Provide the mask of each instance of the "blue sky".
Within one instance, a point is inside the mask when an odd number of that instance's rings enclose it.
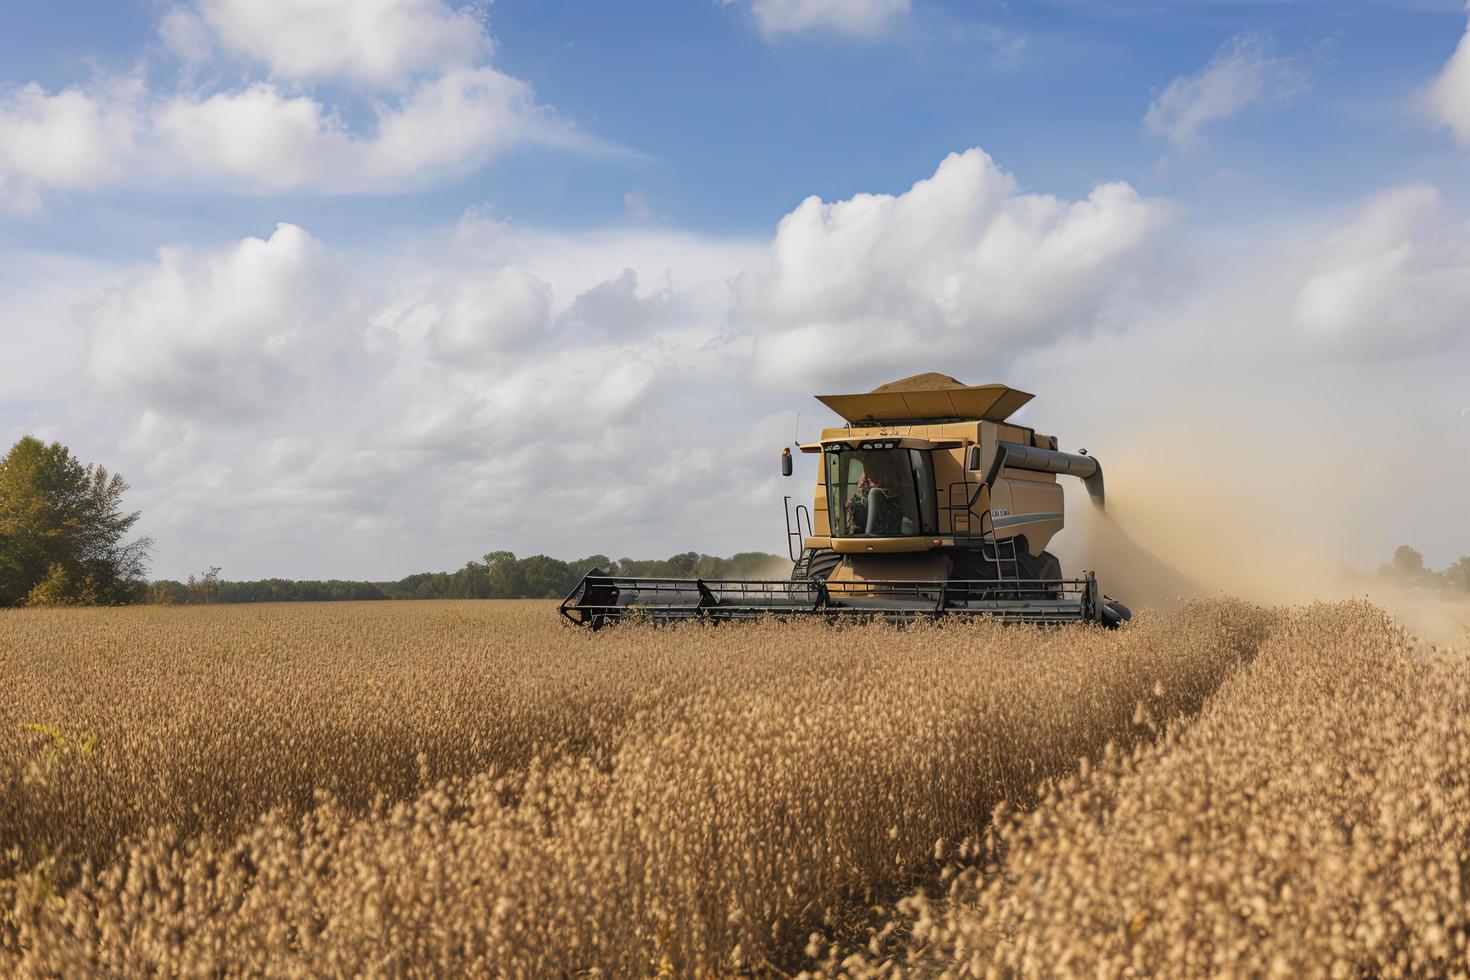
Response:
[[[757,483],[779,498],[768,460],[818,386],[863,386],[925,369],[1031,386],[1061,425],[1100,429],[1092,406],[1110,405],[1106,434],[1123,454],[1165,421],[1214,428],[1245,377],[1260,391],[1240,428],[1272,431],[1263,456],[1289,468],[1292,420],[1321,442],[1320,479],[1351,479],[1360,442],[1415,431],[1464,450],[1470,261],[1470,54],[1463,3],[1291,2],[752,0],[601,4],[524,0],[468,5],[446,0],[131,0],[76,4],[12,0],[0,12],[0,321],[18,355],[0,371],[0,436],[41,431],[121,469],[133,480],[163,575],[221,563],[229,575],[392,575],[457,564],[495,546],[559,554],[780,548],[779,525],[735,488]],[[1365,565],[1411,537],[1438,563],[1470,550],[1470,528],[1451,503],[1463,496],[1466,463],[1444,463],[1405,509],[1402,487],[1385,478],[1288,520],[1294,534],[1324,537],[1351,520],[1375,524],[1338,555]],[[514,503],[585,460],[601,475],[598,489],[558,488],[555,505],[581,514],[574,528],[525,519]],[[722,455],[650,468],[637,446],[706,443],[712,435],[733,447]],[[1403,392],[1375,415],[1354,392],[1387,386]],[[562,440],[538,456],[524,433],[539,426]]]
[[[1287,2],[1183,3],[920,3],[886,23],[881,36],[855,38],[810,30],[765,37],[747,8],[715,2],[597,4],[503,0],[490,10],[497,68],[532,84],[541,100],[587,133],[627,152],[582,154],[532,149],[506,156],[461,179],[411,195],[381,194],[369,212],[336,198],[219,200],[208,187],[176,201],[115,195],[58,202],[53,211],[72,220],[6,229],[7,238],[55,239],[68,247],[148,247],[151,231],[132,232],[140,210],[151,225],[170,209],[187,233],[224,222],[269,226],[284,209],[324,232],[349,237],[454,220],[468,204],[489,203],[497,214],[519,223],[570,229],[624,219],[626,193],[641,194],[657,219],[681,227],[730,233],[761,233],[809,193],[831,200],[866,191],[900,191],[950,150],[980,145],[1033,186],[1074,196],[1102,177],[1127,180],[1143,190],[1220,207],[1212,189],[1219,182],[1245,182],[1260,196],[1323,206],[1376,187],[1386,169],[1428,177],[1457,176],[1464,160],[1439,133],[1413,119],[1412,99],[1453,50],[1466,20],[1460,3]],[[101,72],[127,72],[146,62],[149,77],[168,79],[178,65],[157,41],[158,1],[57,4],[17,0],[0,13],[0,69],[6,82],[60,88]],[[1289,94],[1269,97],[1208,128],[1209,154],[1184,154],[1159,167],[1170,146],[1141,123],[1151,99],[1172,79],[1197,72],[1234,36],[1257,35],[1298,74]],[[373,94],[327,84],[321,92],[350,111]]]

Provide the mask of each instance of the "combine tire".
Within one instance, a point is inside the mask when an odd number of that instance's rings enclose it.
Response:
[[[793,576],[793,580],[825,581],[841,562],[842,556],[834,550],[823,548],[815,548],[804,554],[797,564],[797,570]]]
[[[1024,564],[1032,566],[1026,569],[1029,578],[1049,580],[1058,580],[1063,578],[1060,562],[1056,557],[1048,551],[1044,551],[1033,559],[1023,559]]]

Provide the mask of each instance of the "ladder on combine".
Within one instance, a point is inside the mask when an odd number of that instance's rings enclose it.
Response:
[[[996,536],[993,516],[990,508],[989,485],[983,481],[976,485],[967,479],[950,485],[947,504],[940,509],[948,514],[952,534],[957,538],[966,538],[972,541],[978,540],[980,556],[994,568],[996,580],[1016,583],[1023,580],[1022,570],[1015,537],[1001,539]],[[978,524],[978,534],[973,533]]]
[[[990,530],[982,539],[981,552],[983,557],[995,566],[997,579],[1001,581],[1020,582],[1022,578],[1020,560],[1016,550],[1016,538],[997,539],[994,535],[993,524]]]

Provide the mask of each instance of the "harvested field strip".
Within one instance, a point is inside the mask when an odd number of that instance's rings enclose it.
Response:
[[[978,850],[980,863],[954,874],[946,902],[911,899],[899,927],[912,930],[913,942],[890,962],[865,955],[827,963],[825,972],[892,970],[963,976],[1046,972],[1064,975],[1467,975],[1467,904],[1470,900],[1470,666],[1463,651],[1415,655],[1401,632],[1377,609],[1356,603],[1294,612],[1268,639],[1251,665],[1229,678],[1196,720],[1156,745],[1111,754],[1098,769],[1060,782],[1035,812],[1008,818]]]
[[[1210,602],[1167,617],[1147,616],[1118,634],[1090,628],[1043,631],[979,623],[908,629],[769,623],[737,628],[618,629],[590,638],[522,617],[496,625],[494,607],[465,606],[471,624],[453,638],[436,626],[430,643],[414,640],[415,626],[382,623],[385,646],[370,649],[352,621],[315,629],[308,647],[266,618],[280,645],[239,653],[240,621],[219,628],[217,648],[177,643],[175,664],[203,655],[238,672],[239,700],[253,696],[255,720],[241,707],[225,715],[243,726],[210,752],[151,730],[196,691],[216,691],[213,673],[156,671],[145,685],[155,713],[120,729],[102,729],[116,676],[135,667],[126,650],[67,692],[72,710],[96,709],[100,754],[116,745],[123,756],[102,766],[89,756],[64,759],[27,789],[26,828],[2,827],[12,842],[45,828],[37,814],[70,812],[115,834],[106,805],[131,813],[128,852],[52,897],[38,876],[20,876],[0,967],[31,972],[487,972],[547,976],[597,967],[620,974],[727,972],[800,957],[811,927],[932,861],[936,842],[973,831],[1000,800],[1028,801],[1042,777],[1075,767],[1078,757],[1147,732],[1138,722],[1193,711],[1263,641],[1273,617],[1243,604]],[[536,719],[561,751],[533,760],[519,740],[502,756],[487,748],[443,754],[438,764],[465,767],[407,802],[362,805],[376,793],[399,794],[412,781],[398,768],[379,784],[373,760],[405,739],[416,749],[463,726],[489,740],[497,728],[474,717],[491,686],[473,686],[472,657],[455,653],[456,643],[478,648],[483,671],[516,685],[520,669],[541,677],[503,704],[503,717]],[[272,792],[218,794],[209,784],[238,778],[224,762],[226,748],[247,761],[246,770],[294,790],[323,784],[343,799],[260,815]],[[364,660],[396,663],[400,697],[381,700],[358,674]],[[428,711],[399,699],[445,688],[444,661],[472,692]],[[162,819],[150,822],[131,795],[159,800],[150,775],[162,769],[172,777]],[[317,755],[318,708],[349,733]],[[173,813],[191,815],[188,833],[159,830],[139,839],[139,822],[160,828]],[[32,759],[14,752],[7,762],[17,784]],[[241,805],[238,814],[198,805],[199,798]],[[37,703],[9,703],[13,717],[34,717]],[[57,704],[57,692],[42,684],[28,696]],[[332,707],[344,671],[358,678]],[[78,798],[104,805],[67,811]],[[267,675],[266,695],[248,679]],[[87,841],[85,825],[64,840]]]

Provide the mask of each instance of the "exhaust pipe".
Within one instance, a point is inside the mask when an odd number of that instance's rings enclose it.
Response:
[[[999,442],[996,456],[986,480],[993,484],[1000,471],[1007,467],[1045,473],[1074,476],[1082,479],[1095,506],[1104,507],[1104,485],[1102,467],[1094,457],[1038,448],[1007,442]]]

